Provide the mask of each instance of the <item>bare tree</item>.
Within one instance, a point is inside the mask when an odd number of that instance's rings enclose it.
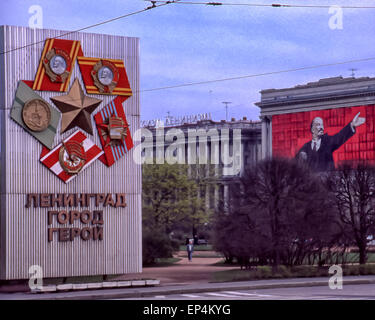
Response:
[[[336,204],[341,222],[346,226],[353,243],[357,245],[359,250],[359,263],[362,264],[366,263],[367,257],[367,236],[372,234],[372,230],[375,224],[375,212],[374,208],[375,202],[375,168],[372,166],[368,166],[361,164],[354,168],[347,164],[330,173],[327,181],[330,189],[334,192],[336,200]]]
[[[278,264],[295,265],[309,263],[313,264],[317,260],[320,265],[325,264],[327,250],[336,243],[339,232],[338,224],[335,220],[334,199],[320,176],[312,172],[304,165],[293,160],[279,159],[269,159],[259,163],[243,174],[241,186],[232,192],[231,211],[227,214],[218,215],[218,219],[215,229],[217,246],[230,257],[234,256],[244,264],[255,261],[259,264],[272,264],[276,271]]]
[[[308,257],[309,252],[319,247],[321,252],[330,242],[330,235],[332,231],[334,215],[332,210],[333,204],[331,199],[320,176],[312,172],[304,165],[292,160],[274,158],[261,162],[246,174],[242,178],[243,188],[242,198],[246,199],[246,205],[241,210],[247,212],[259,235],[269,243],[272,254],[272,262],[275,269],[281,263],[290,265],[303,264]]]

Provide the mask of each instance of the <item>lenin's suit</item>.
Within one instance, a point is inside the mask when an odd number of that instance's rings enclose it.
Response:
[[[307,142],[299,151],[296,156],[297,159],[302,158],[300,155],[302,151],[307,155],[306,161],[310,167],[314,170],[319,171],[325,171],[330,170],[334,168],[333,153],[336,150],[350,138],[354,135],[355,131],[354,131],[349,123],[348,125],[344,127],[341,131],[336,134],[332,136],[325,134],[321,137],[321,141],[320,148],[316,151],[312,149],[312,141]]]

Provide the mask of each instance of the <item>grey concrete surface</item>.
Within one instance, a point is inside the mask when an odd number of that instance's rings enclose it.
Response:
[[[173,285],[153,287],[136,288],[116,289],[89,290],[83,291],[71,291],[55,293],[4,293],[0,294],[0,300],[80,300],[103,299],[110,299],[133,298],[163,296],[177,294],[191,294],[203,292],[214,292],[240,290],[254,290],[267,289],[290,288],[298,288],[314,287],[318,286],[323,287],[328,287],[328,283],[329,277],[321,277],[317,278],[278,279],[236,282],[216,283],[195,283],[187,285]],[[343,282],[344,286],[349,285],[354,285],[375,284],[375,276],[349,276],[344,278]]]
[[[375,284],[352,284],[348,285],[344,285],[341,289],[330,289],[328,285],[324,286],[283,288],[262,289],[254,290],[230,290],[211,292],[195,292],[186,294],[158,295],[148,297],[132,298],[123,298],[119,300],[183,300],[183,301],[196,300],[200,301],[205,300],[290,300],[375,300]]]

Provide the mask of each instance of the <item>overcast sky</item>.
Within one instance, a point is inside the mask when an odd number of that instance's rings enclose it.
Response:
[[[169,4],[165,6],[87,30],[89,32],[120,35],[140,38],[141,52],[141,89],[150,89],[195,82],[235,77],[357,59],[375,57],[375,9],[343,9],[343,28],[332,30],[329,26],[329,20],[332,16],[327,9],[307,8],[284,8]],[[226,119],[223,101],[233,102],[229,105],[229,117],[259,119],[259,108],[253,104],[260,100],[260,90],[271,88],[283,88],[305,83],[328,77],[340,76],[349,77],[351,73],[350,68],[357,68],[356,77],[375,76],[375,61],[354,63],[315,69],[200,85],[141,93],[141,120],[163,118],[169,110],[172,115],[177,116],[211,112],[214,120]],[[66,0],[62,1],[50,0],[0,0],[0,25],[29,26],[29,6],[40,5],[43,10],[43,27],[50,29],[74,30],[147,7],[149,3],[139,0]],[[228,3],[269,3],[374,6],[375,1],[346,0],[342,1],[252,0],[223,0]],[[204,0],[183,0],[199,2]]]

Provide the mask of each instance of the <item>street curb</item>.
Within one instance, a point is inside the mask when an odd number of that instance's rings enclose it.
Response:
[[[267,289],[286,288],[305,287],[324,286],[328,286],[328,279],[325,281],[289,282],[283,283],[261,284],[257,284],[253,285],[249,284],[241,284],[230,286],[222,286],[210,283],[210,286],[197,288],[178,288],[174,289],[170,288],[152,288],[153,290],[144,292],[140,291],[111,293],[94,293],[85,295],[81,295],[65,297],[43,297],[41,293],[41,297],[33,296],[37,300],[77,300],[100,299],[136,298],[149,297],[159,295],[187,294],[190,293],[215,292],[233,290],[252,290]],[[375,279],[354,279],[350,280],[343,280],[343,285],[373,284],[375,283]]]

